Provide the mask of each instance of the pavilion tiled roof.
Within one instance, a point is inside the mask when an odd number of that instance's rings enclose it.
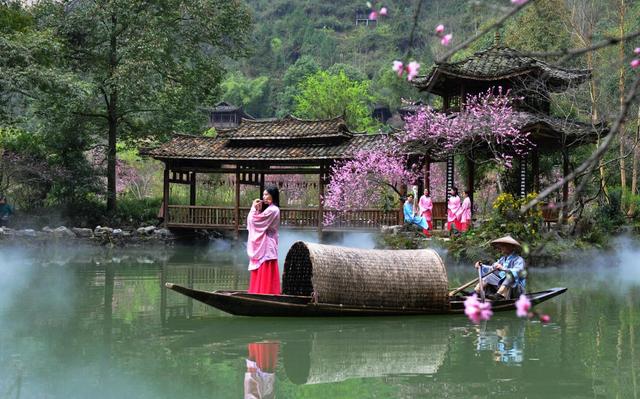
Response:
[[[341,117],[323,120],[308,120],[300,119],[292,116],[288,116],[282,119],[274,119],[252,120],[243,119],[240,125],[236,128],[228,130],[221,130],[219,135],[233,141],[266,140],[297,140],[320,139],[348,139],[353,135],[347,128],[345,120]]]
[[[481,81],[496,81],[529,75],[538,78],[542,78],[550,91],[563,91],[567,88],[584,82],[590,75],[590,70],[584,69],[571,69],[558,67],[541,60],[531,57],[513,49],[499,45],[494,45],[486,50],[480,51],[461,61],[448,63],[444,62],[435,65],[429,74],[416,77],[412,82],[417,88],[437,93],[446,85],[448,80],[458,80],[463,79]]]
[[[354,134],[350,140],[330,144],[308,143],[301,142],[297,143],[277,143],[250,145],[236,145],[227,138],[221,137],[210,137],[175,134],[170,141],[157,148],[143,152],[144,154],[157,159],[197,159],[218,161],[301,161],[347,159],[357,151],[373,148],[377,141],[385,135]]]
[[[517,111],[515,117],[518,127],[521,132],[528,132],[532,133],[536,142],[540,145],[547,144],[554,145],[560,145],[563,138],[566,140],[565,145],[570,147],[588,143],[594,143],[597,139],[599,135],[603,136],[608,133],[608,129],[604,123],[593,124],[581,122],[566,118],[557,117],[539,113]]]
[[[144,155],[159,159],[193,159],[217,161],[303,161],[349,159],[356,151],[370,149],[385,135],[375,134],[351,133],[347,128],[342,118],[312,121],[288,117],[283,119],[278,119],[254,121],[244,120],[238,128],[222,131],[215,137],[174,134],[171,140],[154,149],[142,151]]]

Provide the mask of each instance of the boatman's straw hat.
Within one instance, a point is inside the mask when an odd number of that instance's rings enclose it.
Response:
[[[491,245],[502,244],[506,244],[515,247],[520,250],[522,249],[522,245],[516,240],[509,235],[491,241]]]

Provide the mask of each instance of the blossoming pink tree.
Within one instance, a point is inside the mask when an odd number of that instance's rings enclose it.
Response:
[[[407,155],[399,152],[397,141],[390,136],[383,139],[375,149],[358,151],[351,160],[339,163],[331,168],[331,180],[325,191],[324,202],[326,207],[341,211],[366,207],[379,203],[387,189],[399,194],[399,186],[403,184],[410,184],[418,179],[419,175],[415,169],[411,170],[407,168]],[[325,220],[325,224],[332,224],[334,216],[329,213]]]
[[[484,93],[468,96],[461,111],[448,114],[438,112],[430,107],[424,107],[414,115],[407,118],[405,129],[406,133],[401,140],[410,150],[424,153],[429,152],[433,155],[443,157],[449,154],[471,154],[477,149],[488,150],[491,156],[488,158],[507,168],[511,168],[514,156],[525,155],[533,146],[527,134],[522,134],[518,127],[518,113],[512,108],[512,100],[508,92],[504,94],[499,86],[496,90],[490,89]]]
[[[324,199],[326,206],[337,210],[346,210],[365,207],[379,203],[386,187],[399,194],[399,186],[415,184],[421,177],[419,164],[415,164],[408,168],[408,154],[429,154],[434,158],[443,158],[450,154],[471,154],[476,150],[488,151],[490,159],[507,168],[512,166],[513,157],[526,154],[533,146],[526,134],[521,134],[518,128],[518,113],[513,110],[510,97],[499,88],[468,97],[462,110],[458,112],[447,114],[435,111],[430,107],[424,107],[414,115],[407,118],[404,132],[382,140],[376,149],[357,152],[351,160],[336,164],[332,169],[332,177],[327,189]]]

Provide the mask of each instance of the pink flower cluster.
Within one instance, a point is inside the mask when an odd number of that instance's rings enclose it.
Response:
[[[448,46],[450,43],[452,39],[452,35],[451,33],[445,34],[445,27],[443,24],[439,24],[435,29],[435,33],[441,40],[441,44],[444,46]]]
[[[633,69],[638,69],[636,68],[640,67],[640,59],[636,58],[632,60],[630,64]],[[634,49],[634,54],[636,55],[640,55],[640,47]]]
[[[377,20],[379,16],[386,16],[388,15],[388,11],[387,7],[381,7],[379,11],[376,11],[373,6],[371,2],[366,2],[368,8],[371,9],[368,19],[371,20]]]
[[[338,163],[331,168],[331,179],[326,189],[324,200],[325,207],[340,211],[345,211],[372,206],[380,205],[385,194],[385,187],[392,189],[401,184],[413,184],[419,177],[419,172],[407,169],[407,156],[399,152],[399,148],[394,139],[388,137],[383,140],[373,149],[357,151],[352,159]],[[325,224],[331,224],[332,220],[325,219]],[[336,216],[332,214],[331,219]]]
[[[419,63],[415,61],[411,61],[406,67],[402,61],[395,60],[393,63],[392,70],[397,73],[398,77],[402,77],[405,72],[407,73],[407,80],[410,81],[418,75],[420,67]]]
[[[549,323],[551,320],[550,316],[545,314],[539,314],[532,310],[532,305],[528,297],[523,294],[519,298],[515,303],[516,309],[516,313],[518,317],[531,319],[536,316],[537,316],[542,323]]]
[[[511,3],[517,5],[522,5],[528,2],[528,0],[511,0]]]
[[[477,95],[468,96],[464,105],[460,111],[447,114],[436,111],[429,107],[424,107],[414,115],[407,118],[405,126],[406,134],[400,139],[407,145],[420,145],[422,150],[428,150],[434,152],[439,152],[443,155],[455,152],[459,153],[471,150],[474,145],[481,144],[489,149],[493,154],[495,161],[508,168],[512,167],[513,157],[527,154],[533,147],[533,143],[528,139],[528,135],[520,133],[518,126],[518,115],[511,106],[512,101],[508,92],[503,94],[500,86],[497,90],[491,89]]]
[[[465,313],[473,323],[477,324],[483,320],[489,320],[493,314],[490,302],[483,302],[479,301],[477,296],[478,295],[474,294],[468,297],[464,302],[465,309]]]

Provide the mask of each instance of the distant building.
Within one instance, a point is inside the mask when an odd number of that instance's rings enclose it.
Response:
[[[378,23],[378,19],[369,19],[369,13],[357,12],[359,13],[356,13],[355,21],[355,25],[357,26],[361,26],[376,27]]]
[[[217,129],[229,129],[238,127],[241,123],[242,119],[254,119],[250,114],[245,113],[241,107],[222,101],[217,104],[214,108],[207,109],[209,116],[209,127],[213,127]]]
[[[391,118],[392,115],[390,110],[388,106],[379,104],[374,106],[374,108],[372,112],[372,117],[381,123],[385,124],[389,118]]]

